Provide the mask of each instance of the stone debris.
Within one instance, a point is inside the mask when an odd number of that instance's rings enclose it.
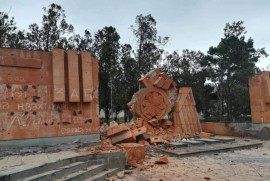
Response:
[[[157,164],[168,164],[168,160],[167,156],[163,155],[165,156],[160,157],[159,159],[154,162]]]
[[[212,135],[201,131],[198,114],[196,109],[191,87],[183,87],[178,90],[176,86],[178,85],[164,73],[157,69],[151,71],[139,80],[141,89],[133,95],[132,99],[128,104],[129,110],[134,116],[133,120],[127,123],[118,124],[114,121],[110,122],[110,125],[106,132],[106,136],[102,138],[104,144],[112,144],[123,150],[127,153],[128,160],[128,165],[135,167],[145,158],[145,150],[150,146],[155,146],[158,144],[164,144],[171,141],[185,138],[190,139],[191,136],[199,136],[202,138],[208,138]],[[163,163],[167,164],[168,160],[166,156],[159,158],[158,163]],[[176,147],[171,146],[171,150]],[[102,127],[106,128],[106,124]],[[164,118],[167,116],[168,114],[168,118]]]
[[[145,158],[145,152],[144,145],[143,145],[136,143],[123,143],[115,145],[117,146],[123,150],[126,151],[127,155],[127,159],[128,163],[130,161],[137,161],[141,160]]]
[[[200,138],[204,138],[209,139],[211,137],[211,133],[202,132],[199,134]]]
[[[101,145],[89,147],[86,147],[79,150],[79,152],[85,152],[83,151],[89,152],[93,154],[102,153],[111,152],[115,152],[120,150],[119,148],[113,145],[109,144],[107,145]]]

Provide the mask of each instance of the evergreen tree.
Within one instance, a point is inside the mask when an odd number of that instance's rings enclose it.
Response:
[[[231,24],[227,23],[224,29],[224,36],[216,47],[210,47],[207,55],[203,63],[207,66],[211,73],[210,77],[212,82],[216,84],[217,89],[218,99],[219,100],[217,105],[219,114],[219,119],[224,121],[224,116],[226,116],[225,120],[229,121],[233,121],[233,118],[237,118],[241,115],[240,112],[244,115],[250,114],[248,87],[248,78],[254,75],[256,70],[255,64],[259,59],[260,57],[267,56],[267,54],[263,48],[259,49],[255,49],[254,46],[253,39],[250,38],[246,40],[245,35],[246,33],[245,28],[243,25],[243,21],[238,21]]]
[[[95,39],[94,43],[93,48],[95,54],[99,59],[99,97],[100,107],[105,113],[105,118],[108,123],[109,119],[114,111],[113,106],[117,101],[114,96],[116,90],[115,89],[116,84],[119,78],[119,72],[120,68],[119,63],[119,58],[120,42],[119,44],[120,37],[115,28],[110,26],[111,27],[105,27],[101,30],[98,31],[95,35]]]

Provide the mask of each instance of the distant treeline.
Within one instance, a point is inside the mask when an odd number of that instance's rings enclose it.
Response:
[[[41,24],[37,23],[30,24],[28,30],[19,30],[15,22],[14,17],[10,18],[8,14],[4,12],[0,12],[0,47],[5,47],[34,50],[50,51],[54,48],[73,49],[79,51],[90,51],[99,58],[99,108],[104,111],[107,122],[111,118],[116,119],[120,111],[124,111],[125,115],[125,121],[129,120],[131,116],[126,105],[131,100],[132,94],[139,89],[138,79],[143,75],[152,69],[158,68],[165,72],[175,80],[180,87],[185,86],[192,87],[197,106],[197,110],[203,115],[206,120],[211,117],[216,117],[218,121],[235,121],[250,114],[250,106],[248,86],[248,79],[260,70],[255,65],[259,58],[267,56],[264,48],[256,49],[253,46],[253,38],[245,39],[246,32],[242,21],[227,23],[224,29],[224,35],[221,39],[218,45],[209,47],[207,54],[201,52],[186,49],[181,52],[177,50],[168,53],[164,48],[170,39],[167,36],[162,38],[157,34],[156,21],[151,15],[139,15],[135,17],[135,21],[131,28],[137,45],[133,47],[129,44],[120,44],[120,36],[114,27],[110,26],[106,26],[93,34],[89,31],[85,30],[83,35],[76,34],[74,30],[74,26],[66,22],[65,12],[59,4],[50,4],[47,8],[43,8],[44,13]]]

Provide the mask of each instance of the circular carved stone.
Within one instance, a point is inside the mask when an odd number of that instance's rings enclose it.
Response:
[[[159,120],[161,119],[169,113],[171,109],[171,106],[169,97],[165,91],[163,89],[151,86],[150,87],[144,88],[137,92],[133,97],[131,101],[128,105],[130,109],[131,112],[135,115],[139,117],[143,117],[145,120],[149,120],[155,118]]]

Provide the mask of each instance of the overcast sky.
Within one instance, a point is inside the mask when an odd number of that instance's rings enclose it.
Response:
[[[265,48],[270,55],[270,1],[264,0],[169,0],[81,0],[0,0],[0,11],[3,11],[14,17],[18,27],[21,29],[27,29],[29,24],[34,23],[41,24],[42,16],[43,12],[41,7],[48,7],[49,4],[56,3],[62,6],[66,13],[67,21],[75,27],[75,32],[82,35],[85,29],[89,29],[92,34],[105,26],[114,26],[121,37],[121,43],[129,43],[134,45],[134,37],[130,29],[130,25],[134,24],[136,15],[141,14],[145,15],[150,14],[156,19],[157,23],[158,36],[170,36],[170,41],[166,48],[170,52],[177,50],[181,53],[182,49],[200,50],[206,53],[210,46],[216,46],[223,36],[223,29],[226,23],[236,21],[243,20],[247,31],[246,38],[250,37],[254,39],[255,48]],[[256,65],[263,69],[270,64],[270,56],[263,59]]]

